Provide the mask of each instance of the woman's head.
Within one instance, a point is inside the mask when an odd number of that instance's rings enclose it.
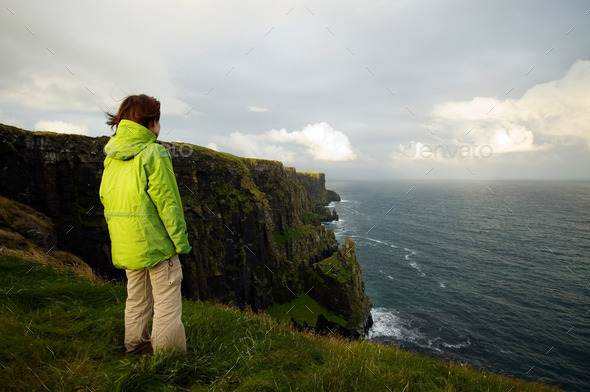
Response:
[[[139,95],[132,95],[125,98],[121,104],[117,113],[113,114],[109,112],[106,113],[107,119],[107,124],[113,128],[117,127],[121,120],[129,120],[137,123],[151,130],[158,136],[159,131],[160,107],[160,102],[156,99],[146,95],[143,94]]]

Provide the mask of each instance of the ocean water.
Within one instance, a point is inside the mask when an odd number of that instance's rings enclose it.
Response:
[[[368,337],[374,341],[395,344],[405,349],[434,357],[463,362],[480,369],[557,386],[569,391],[590,391],[590,182],[331,182],[326,185],[340,194],[342,201],[332,203],[341,219],[325,225],[333,230],[341,244],[347,235],[355,241],[367,293],[373,302],[374,325]]]

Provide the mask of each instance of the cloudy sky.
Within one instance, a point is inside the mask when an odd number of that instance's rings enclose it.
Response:
[[[368,179],[590,179],[590,1],[364,1],[184,1],[65,1],[39,2],[8,0],[0,8],[0,122],[31,130],[46,130],[95,136],[111,134],[102,112],[116,109],[125,95],[147,93],[162,101],[161,140],[193,143],[242,156],[273,159],[302,170],[325,171],[329,180]]]

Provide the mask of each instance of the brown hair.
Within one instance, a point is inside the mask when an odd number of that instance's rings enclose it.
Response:
[[[125,98],[121,104],[117,113],[113,114],[109,112],[106,112],[107,119],[106,124],[111,126],[111,128],[117,127],[121,120],[129,120],[137,123],[147,128],[149,128],[152,122],[160,120],[160,102],[156,99],[144,94],[139,95],[131,95]]]

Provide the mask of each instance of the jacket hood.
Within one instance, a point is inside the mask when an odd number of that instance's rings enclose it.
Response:
[[[148,128],[129,120],[121,120],[117,127],[116,133],[105,146],[104,150],[108,157],[119,160],[127,160],[131,159],[141,152],[143,149],[156,140],[156,135],[151,132]]]

